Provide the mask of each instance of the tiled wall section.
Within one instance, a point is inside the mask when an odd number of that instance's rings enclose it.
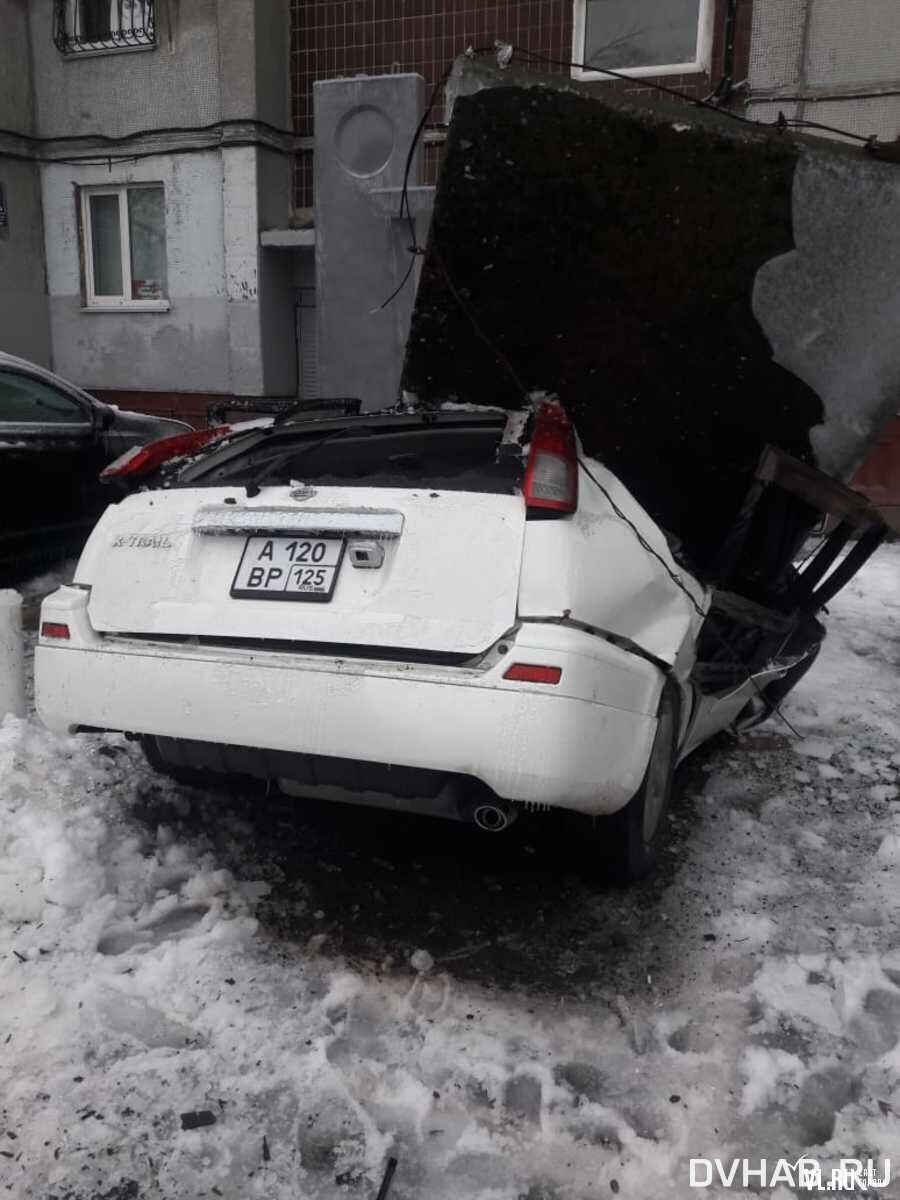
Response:
[[[327,0],[292,0],[292,31],[291,78],[294,127],[300,135],[312,134],[312,84],[317,80],[360,74],[417,71],[424,75],[428,95],[452,59],[469,46],[489,46],[499,39],[553,59],[571,59],[574,0]],[[741,80],[746,72],[753,0],[735,0],[735,79]],[[311,156],[301,155],[295,175],[295,204],[299,208],[313,205]],[[720,77],[724,51],[725,14],[730,0],[717,0],[716,27],[713,49],[713,81]],[[692,75],[666,78],[663,82],[692,96],[704,96],[711,90],[710,77]],[[596,87],[632,93],[650,92],[645,79],[630,83],[600,83]],[[429,147],[425,171],[430,182],[434,179],[439,161],[438,151]],[[566,71],[548,66],[547,71]]]
[[[557,58],[571,57],[572,0],[371,0],[294,0],[292,43],[293,107],[295,127],[300,134],[312,132],[312,82],[348,74],[421,71],[430,90],[451,60],[469,45],[490,46],[496,38]]]

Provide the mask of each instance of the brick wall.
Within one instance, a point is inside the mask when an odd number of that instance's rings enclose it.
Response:
[[[300,135],[312,135],[312,88],[315,81],[349,75],[415,71],[424,75],[428,94],[453,58],[470,46],[488,46],[499,39],[551,58],[566,60],[572,58],[573,0],[322,0],[292,0],[291,65],[293,127]],[[729,0],[717,0],[711,75],[668,76],[660,81],[696,98],[708,94],[723,72],[725,18]],[[734,78],[741,81],[746,74],[753,0],[736,0]],[[300,208],[312,206],[312,154],[301,154],[295,176],[295,205]],[[601,91],[611,89],[631,94],[653,92],[645,78],[631,82],[606,82],[592,85]],[[433,182],[439,161],[439,147],[427,147],[426,178]],[[566,68],[546,67],[546,71],[566,73]]]

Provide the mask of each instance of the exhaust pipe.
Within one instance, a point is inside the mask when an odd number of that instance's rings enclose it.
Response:
[[[500,833],[509,828],[518,816],[518,812],[515,806],[504,800],[491,794],[485,795],[468,795],[460,804],[460,814],[462,818],[475,824],[478,828],[487,833]]]
[[[477,826],[486,832],[495,833],[504,831],[512,824],[516,814],[511,810],[494,803],[483,803],[476,806],[473,812],[472,819]]]

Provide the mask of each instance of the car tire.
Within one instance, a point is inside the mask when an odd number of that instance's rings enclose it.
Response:
[[[160,752],[156,738],[150,735],[142,735],[139,740],[146,759],[149,764],[156,772],[169,778],[180,784],[188,786],[201,787],[209,783],[209,775],[198,769],[187,767],[178,766],[167,761]]]
[[[624,808],[611,816],[594,818],[592,831],[594,872],[613,882],[630,883],[645,877],[656,867],[665,836],[668,809],[672,791],[678,744],[680,703],[674,687],[667,686],[662,693],[657,713],[657,727],[646,771],[640,788]]]

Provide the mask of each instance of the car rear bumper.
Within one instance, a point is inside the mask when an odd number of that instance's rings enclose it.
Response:
[[[65,641],[42,638],[36,652],[36,697],[39,714],[49,728],[62,734],[86,727],[402,766],[477,778],[505,799],[600,814],[620,809],[639,787],[649,757],[663,675],[652,663],[585,632],[554,624],[526,623],[510,639],[510,652],[480,668],[457,668],[161,642],[99,636],[89,627],[87,591],[64,587],[44,601],[41,621],[67,624],[71,636]],[[563,672],[558,686],[514,683],[502,677],[511,662],[557,665]]]

